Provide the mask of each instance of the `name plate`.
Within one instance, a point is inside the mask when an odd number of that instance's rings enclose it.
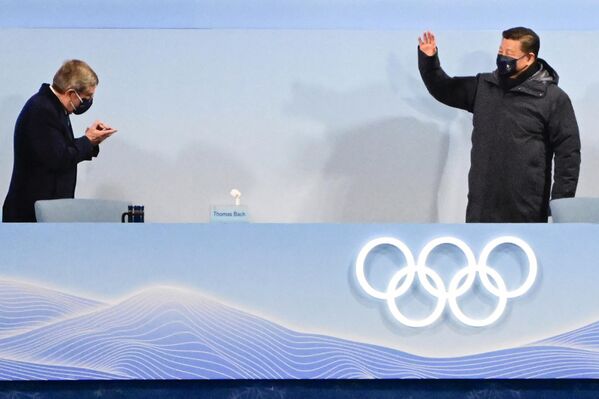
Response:
[[[226,223],[245,222],[249,222],[249,213],[247,207],[243,206],[227,205],[229,206],[212,206],[210,212],[210,221],[216,223]]]

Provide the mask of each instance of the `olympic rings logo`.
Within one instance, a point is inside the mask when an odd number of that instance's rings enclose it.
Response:
[[[389,237],[377,238],[367,243],[360,251],[356,263],[356,276],[359,284],[365,292],[376,299],[385,300],[391,313],[398,322],[411,327],[424,327],[432,324],[442,315],[447,303],[456,319],[469,326],[480,327],[488,326],[498,320],[506,308],[507,300],[524,295],[534,285],[538,268],[536,256],[530,246],[518,237],[505,236],[493,240],[485,246],[477,263],[471,248],[462,241],[453,237],[443,237],[432,240],[423,248],[416,261],[410,249],[400,240]],[[382,245],[389,245],[398,249],[404,255],[407,265],[392,275],[385,292],[372,287],[365,276],[365,260],[372,250]],[[487,263],[489,257],[493,250],[502,244],[512,244],[520,248],[528,258],[528,274],[522,285],[517,289],[509,290],[500,274]],[[436,247],[446,244],[457,247],[465,256],[467,265],[454,275],[447,288],[438,273],[427,265],[428,256]],[[463,296],[473,285],[478,274],[485,289],[498,298],[496,308],[487,318],[475,319],[468,316],[461,309],[457,299]],[[398,307],[396,300],[407,292],[414,282],[416,276],[424,289],[436,299],[436,304],[431,314],[427,317],[417,320],[406,317]]]

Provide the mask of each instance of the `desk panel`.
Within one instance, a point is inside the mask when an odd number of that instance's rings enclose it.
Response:
[[[599,226],[577,225],[307,224],[67,224],[19,225],[1,224],[0,235],[0,380],[92,379],[271,379],[532,378],[599,378],[599,293],[596,287]]]

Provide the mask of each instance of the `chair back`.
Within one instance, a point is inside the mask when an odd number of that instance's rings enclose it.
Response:
[[[553,222],[558,223],[599,223],[599,198],[579,197],[574,198],[563,198],[550,201],[550,205]]]
[[[40,200],[35,202],[35,211],[37,222],[49,222],[58,223],[65,222],[69,223],[84,222],[109,222],[120,223],[122,213],[127,212],[130,202],[117,200],[91,199],[56,199],[54,200]]]

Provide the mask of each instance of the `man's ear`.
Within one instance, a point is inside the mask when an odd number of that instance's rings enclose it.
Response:
[[[532,61],[533,64],[537,59],[537,58],[536,54],[535,54],[531,52],[530,54],[529,52],[529,57]]]

